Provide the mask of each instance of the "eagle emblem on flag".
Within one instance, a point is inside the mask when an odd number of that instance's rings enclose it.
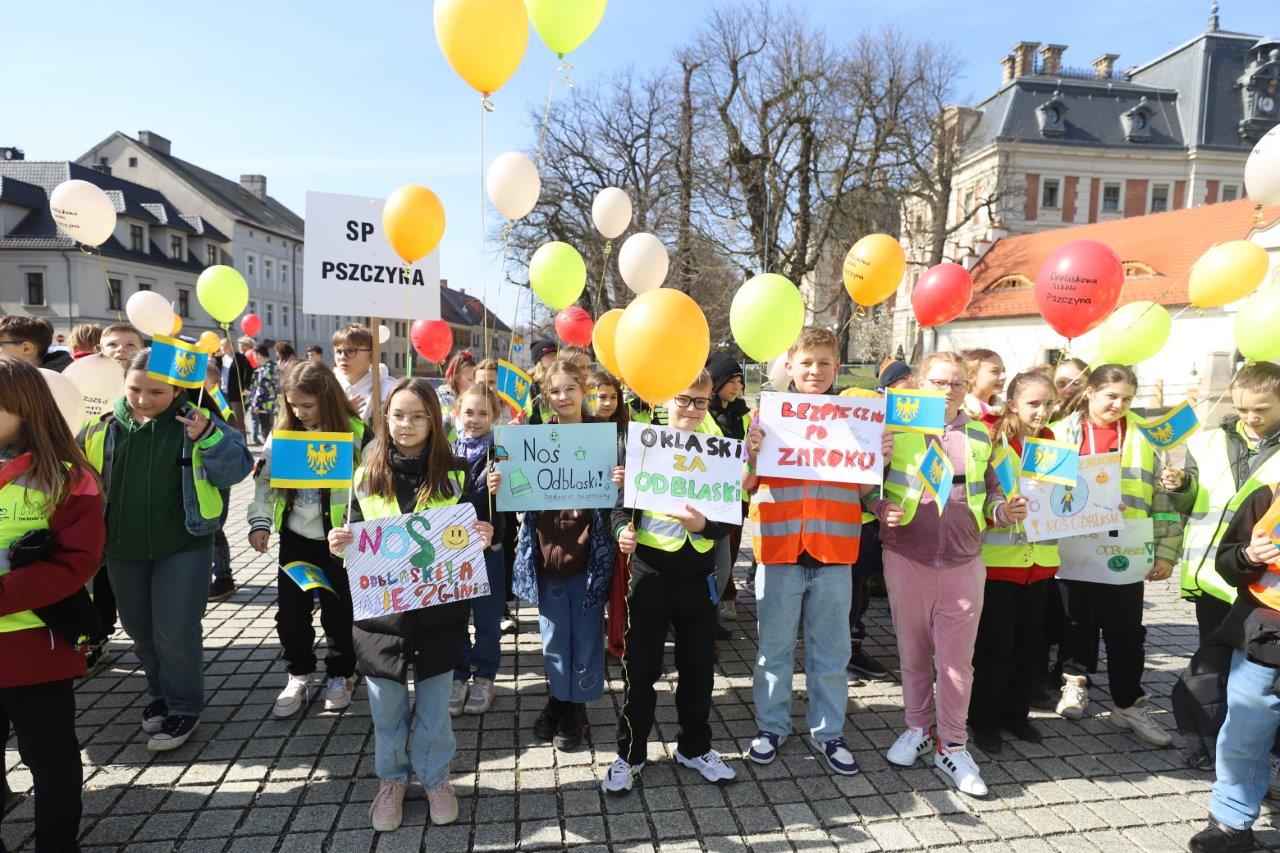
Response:
[[[178,376],[182,378],[190,378],[195,372],[197,357],[195,353],[182,351],[180,350],[175,352],[174,359],[174,367]]]
[[[909,423],[914,420],[918,416],[920,409],[920,399],[906,399],[899,397],[894,400],[895,417],[900,421],[904,423]]]
[[[1057,462],[1058,456],[1058,450],[1051,448],[1038,447],[1035,451],[1035,457],[1034,468],[1038,471],[1046,471],[1052,469]]]
[[[309,443],[307,447],[306,458],[308,468],[314,473],[320,476],[326,475],[336,467],[338,449],[336,444],[328,443]]]

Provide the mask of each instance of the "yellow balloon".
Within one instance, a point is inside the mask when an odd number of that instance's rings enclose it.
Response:
[[[183,326],[183,319],[175,313],[173,320],[173,324],[169,334],[170,337],[176,337],[180,332]]]
[[[200,335],[197,345],[200,349],[211,354],[217,353],[220,348],[221,344],[219,336],[214,331],[205,331]]]
[[[593,330],[592,345],[597,359],[605,370],[616,377],[620,377],[615,351],[616,329],[625,309],[613,309],[604,313],[596,322]]]
[[[905,254],[899,242],[888,234],[879,233],[864,236],[849,250],[843,265],[843,279],[846,289],[855,302],[864,307],[871,307],[887,299],[897,288],[905,271]]]
[[[685,293],[670,288],[659,288],[639,295],[625,310],[617,325],[614,339],[616,360],[624,381],[637,395],[650,404],[660,404],[687,388],[705,366],[710,344],[708,323],[699,305]]]
[[[434,22],[437,40],[444,56],[456,73],[469,85],[486,98],[501,87],[516,72],[525,52],[529,36],[529,21],[525,6],[521,0],[436,0],[434,8]]]
[[[1188,282],[1189,300],[1192,305],[1201,308],[1219,307],[1251,294],[1265,279],[1269,268],[1267,251],[1260,246],[1247,240],[1236,240],[1214,246],[1205,252],[1191,268]]]
[[[407,184],[396,189],[388,198],[384,206],[382,217],[383,229],[390,244],[400,257],[410,264],[429,254],[439,243],[445,229],[445,212],[438,196],[428,188],[412,184]]]

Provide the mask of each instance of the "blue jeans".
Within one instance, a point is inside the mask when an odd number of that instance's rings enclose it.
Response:
[[[821,743],[842,736],[848,691],[846,668],[852,651],[848,624],[851,601],[851,567],[847,564],[808,568],[792,564],[760,564],[755,575],[759,646],[753,682],[757,729],[784,736],[791,732],[791,701],[797,632],[803,617],[806,687],[809,703],[806,719],[812,736]]]
[[[202,620],[207,605],[211,548],[176,552],[156,561],[130,561],[107,557],[106,562],[122,625],[134,643],[135,651],[144,669],[151,698],[165,700],[170,714],[198,717],[202,710],[204,695]]]
[[[489,595],[471,600],[476,639],[473,646],[469,631],[464,637],[464,647],[468,664],[454,672],[454,679],[464,681],[470,679],[473,668],[476,677],[494,680],[500,665],[501,618],[505,608],[506,589],[505,570],[502,550],[485,549],[484,555],[490,591]]]
[[[539,618],[545,670],[551,697],[563,702],[586,703],[600,698],[603,694],[604,678],[604,648],[603,603],[584,609],[587,592],[586,572],[565,579],[550,579],[539,574],[538,581]]]
[[[456,743],[448,710],[452,681],[451,672],[446,672],[415,683],[415,702],[411,713],[407,685],[394,680],[372,677],[366,679],[375,739],[375,772],[380,780],[397,780],[407,784],[413,772],[425,788],[433,788],[447,781],[450,763],[456,751]]]
[[[1262,801],[1268,789],[1270,772],[1270,753],[1280,722],[1280,697],[1272,691],[1280,673],[1277,669],[1249,662],[1241,650],[1233,651],[1227,689],[1228,712],[1217,739],[1216,778],[1211,790],[1210,813],[1216,821],[1234,829],[1248,829],[1258,818]]]

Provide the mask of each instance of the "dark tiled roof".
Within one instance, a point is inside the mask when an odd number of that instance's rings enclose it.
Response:
[[[47,197],[44,190],[33,184],[14,178],[0,175],[0,201],[34,209],[43,206],[47,203]]]
[[[164,203],[153,203],[145,204],[144,207],[155,216],[158,222],[170,228],[192,234],[196,233],[194,228],[182,218],[181,214],[166,202]]]
[[[218,242],[229,242],[230,239],[224,235],[201,216],[197,215],[184,215],[180,217],[189,225],[190,225],[194,233],[211,240]]]
[[[442,286],[441,291],[441,317],[447,322],[458,325],[479,327],[484,324],[486,311],[490,328],[500,332],[511,332],[510,328],[494,314],[483,306],[481,300],[464,292]]]

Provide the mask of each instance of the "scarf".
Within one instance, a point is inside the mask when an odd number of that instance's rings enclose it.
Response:
[[[473,463],[484,454],[493,443],[493,434],[492,432],[476,437],[460,434],[454,444],[454,452],[465,459],[469,465]]]

